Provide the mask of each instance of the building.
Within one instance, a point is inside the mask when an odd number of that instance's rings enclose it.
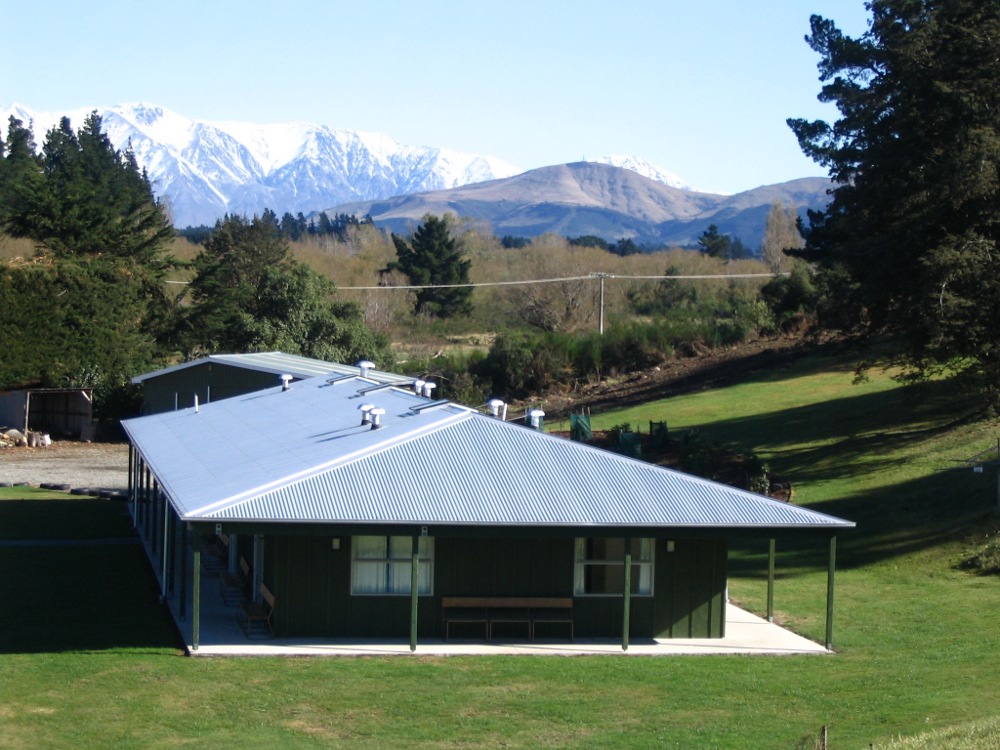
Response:
[[[28,387],[19,389],[0,392],[0,428],[15,428],[25,433],[32,431],[46,433],[57,438],[70,438],[88,442],[94,439],[95,431],[93,415],[93,388],[54,388]]]
[[[262,352],[243,354],[215,354],[134,377],[131,382],[143,386],[143,415],[175,410],[193,406],[196,399],[202,404],[249,393],[279,384],[281,376],[287,375],[294,381],[331,373],[339,375],[360,374],[362,368],[279,352]],[[409,384],[413,378],[366,368],[366,375],[380,383]]]
[[[830,571],[827,640],[831,639],[833,567],[836,535],[854,523],[550,435],[432,397],[420,381],[406,388],[358,375],[317,377],[203,405],[124,421],[131,446],[131,507],[137,527],[147,542],[165,597],[176,597],[182,614],[193,618],[193,646],[197,649],[202,549],[208,540],[226,540],[229,573],[246,572],[245,596],[273,602],[267,623],[276,635],[332,638],[409,638],[413,649],[420,639],[457,637],[622,638],[682,638],[722,637],[725,620],[729,542],[748,535],[768,539],[807,534],[830,544]]]

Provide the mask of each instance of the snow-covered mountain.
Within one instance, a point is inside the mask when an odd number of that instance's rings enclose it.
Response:
[[[654,181],[676,188],[684,190],[696,190],[693,186],[677,175],[653,164],[644,159],[632,156],[614,155],[587,160],[596,163],[609,165],[630,170]]]
[[[377,199],[418,191],[444,189],[514,175],[523,171],[498,159],[440,148],[405,146],[384,135],[303,123],[269,125],[197,121],[150,104],[130,104],[57,113],[36,112],[19,105],[0,107],[0,134],[5,136],[9,116],[14,116],[31,126],[39,148],[48,132],[65,116],[77,130],[91,111],[99,112],[106,133],[117,149],[132,148],[139,164],[146,169],[157,195],[168,203],[175,226],[212,224],[226,212],[251,215],[269,207],[277,213],[305,213],[352,201]]]
[[[93,107],[58,113],[34,111],[20,105],[0,106],[0,137],[5,137],[9,116],[13,116],[32,128],[37,146],[41,147],[47,132],[58,125],[60,119],[68,116],[74,129],[81,127],[87,115],[96,110],[102,118],[104,130],[117,149],[131,147],[140,165],[146,169],[157,195],[167,203],[175,226],[211,225],[225,213],[254,215],[268,208],[278,213],[308,214],[342,204],[379,200],[420,192],[448,189],[513,176],[524,171],[498,159],[441,148],[406,146],[385,135],[297,122],[267,125],[232,122],[209,122],[190,119],[158,106],[140,103],[103,107]],[[637,157],[611,156],[591,160],[630,170],[672,187],[688,190],[692,187],[678,176]]]

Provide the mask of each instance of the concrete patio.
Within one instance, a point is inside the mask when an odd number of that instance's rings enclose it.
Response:
[[[390,656],[528,655],[569,656],[599,655],[618,656],[664,656],[708,654],[777,655],[831,654],[826,648],[729,603],[726,608],[726,637],[719,639],[631,639],[627,651],[623,651],[621,641],[612,639],[590,640],[498,641],[428,639],[419,641],[415,652],[411,652],[408,639],[376,640],[352,639],[248,638],[238,622],[238,608],[226,606],[218,590],[219,576],[203,571],[198,649],[194,649],[190,605],[186,617],[179,618],[176,596],[168,602],[189,654],[200,657],[227,656]]]

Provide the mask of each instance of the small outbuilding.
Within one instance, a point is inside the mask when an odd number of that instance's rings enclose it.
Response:
[[[124,421],[131,446],[130,505],[137,528],[146,541],[166,598],[176,597],[178,611],[192,618],[194,649],[198,644],[202,559],[206,544],[224,545],[223,562],[250,604],[240,611],[260,613],[274,635],[317,638],[409,638],[412,650],[422,638],[621,638],[626,649],[630,638],[715,638],[725,636],[728,544],[736,538],[813,535],[831,546],[827,641],[832,623],[832,580],[836,534],[855,526],[851,522],[578,443],[430,396],[421,381],[405,387],[379,382],[368,374],[321,376],[199,406]]]
[[[25,433],[32,432],[46,433],[58,438],[67,438],[89,441],[94,439],[93,388],[53,388],[29,387],[0,392],[0,428],[6,427],[15,428]]]
[[[143,387],[143,415],[186,408],[194,405],[196,400],[201,404],[250,393],[274,386],[285,375],[292,382],[321,375],[362,375],[362,367],[346,365],[280,352],[260,352],[239,354],[214,354],[134,377],[131,382]],[[364,367],[364,375],[381,383],[409,384],[412,378]]]

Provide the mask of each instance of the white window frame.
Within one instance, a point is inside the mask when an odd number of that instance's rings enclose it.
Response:
[[[624,571],[624,543],[614,557],[587,557],[588,542],[596,538],[577,538],[575,542],[574,595],[584,597],[622,597],[625,592],[586,592],[588,567],[616,567]],[[630,594],[634,597],[648,597],[654,595],[655,539],[636,537],[632,539],[633,545],[638,544],[639,553],[632,556],[633,585],[637,589]],[[622,538],[598,538],[603,541],[616,542],[623,542]]]
[[[355,596],[411,596],[412,550],[412,536],[352,536],[351,551],[351,594]],[[434,548],[434,537],[418,537],[419,565],[418,596],[433,596]]]

